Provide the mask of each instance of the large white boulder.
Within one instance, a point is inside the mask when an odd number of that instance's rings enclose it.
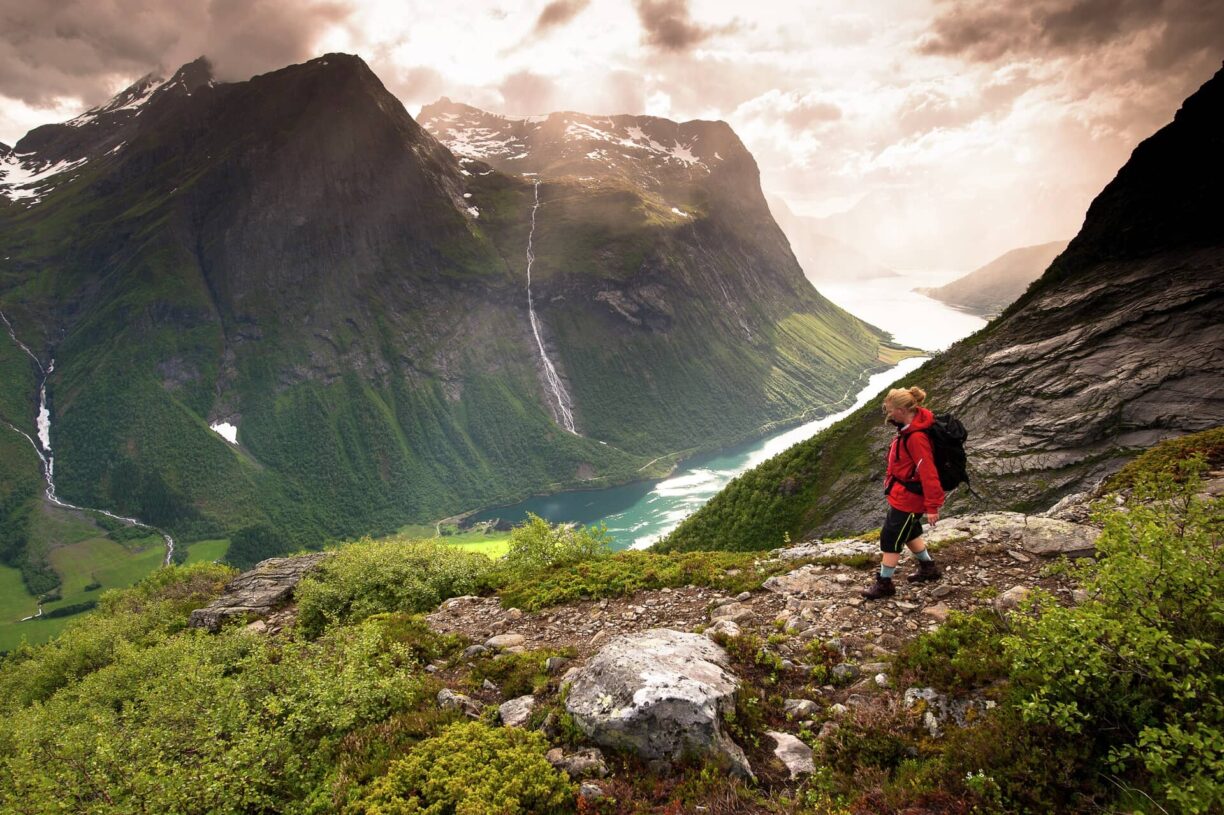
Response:
[[[728,656],[723,649],[704,636],[661,628],[620,636],[610,641],[574,675],[565,706],[583,732],[600,746],[628,751],[648,760],[676,760],[687,754],[704,754],[724,758],[732,771],[743,776],[752,776],[746,756],[725,732],[722,718],[733,709],[738,680],[728,669]]]

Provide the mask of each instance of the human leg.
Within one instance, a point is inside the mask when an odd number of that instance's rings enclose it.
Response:
[[[908,581],[913,582],[922,582],[938,580],[942,576],[942,572],[934,561],[923,538],[920,536],[907,542],[907,546],[917,559],[918,570],[908,575]]]

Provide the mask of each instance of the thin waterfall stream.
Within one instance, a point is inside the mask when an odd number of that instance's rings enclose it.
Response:
[[[56,363],[53,357],[45,368],[32,350],[19,339],[6,315],[0,310],[0,319],[5,325],[11,338],[30,358],[38,369],[40,377],[39,404],[36,416],[37,441],[28,434],[8,422],[3,422],[12,430],[20,434],[30,442],[41,462],[46,486],[45,494],[48,501],[62,508],[97,513],[130,525],[150,529],[163,537],[167,551],[162,564],[169,565],[173,557],[175,546],[173,538],[162,530],[135,518],[119,515],[104,509],[81,507],[60,499],[57,494],[54,478],[54,457],[51,442],[51,416],[48,397],[48,381]],[[35,619],[43,613],[40,605],[36,614],[24,619]]]
[[[573,415],[573,402],[545,348],[540,327],[540,322],[534,308],[534,303],[531,288],[531,272],[535,260],[534,249],[534,235],[536,228],[537,211],[540,205],[539,194],[540,183],[537,179],[534,183],[534,202],[531,214],[531,225],[527,247],[527,295],[531,328],[539,351],[546,381],[552,393],[554,420],[569,432],[577,435]]]

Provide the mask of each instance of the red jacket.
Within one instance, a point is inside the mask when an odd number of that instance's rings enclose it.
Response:
[[[945,494],[940,484],[929,437],[923,430],[932,427],[935,415],[928,409],[920,406],[914,420],[898,432],[889,449],[885,479],[886,489],[891,478],[892,485],[887,494],[889,504],[900,511],[916,513],[937,512],[944,503]],[[906,488],[900,481],[921,481],[923,494],[915,493]]]

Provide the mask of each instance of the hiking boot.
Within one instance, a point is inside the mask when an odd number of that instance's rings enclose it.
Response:
[[[872,585],[862,591],[861,596],[869,600],[874,600],[892,596],[896,593],[892,578],[886,578],[877,574],[875,581]]]
[[[939,580],[942,576],[942,572],[934,561],[918,561],[918,571],[908,575],[909,582],[923,582]]]

